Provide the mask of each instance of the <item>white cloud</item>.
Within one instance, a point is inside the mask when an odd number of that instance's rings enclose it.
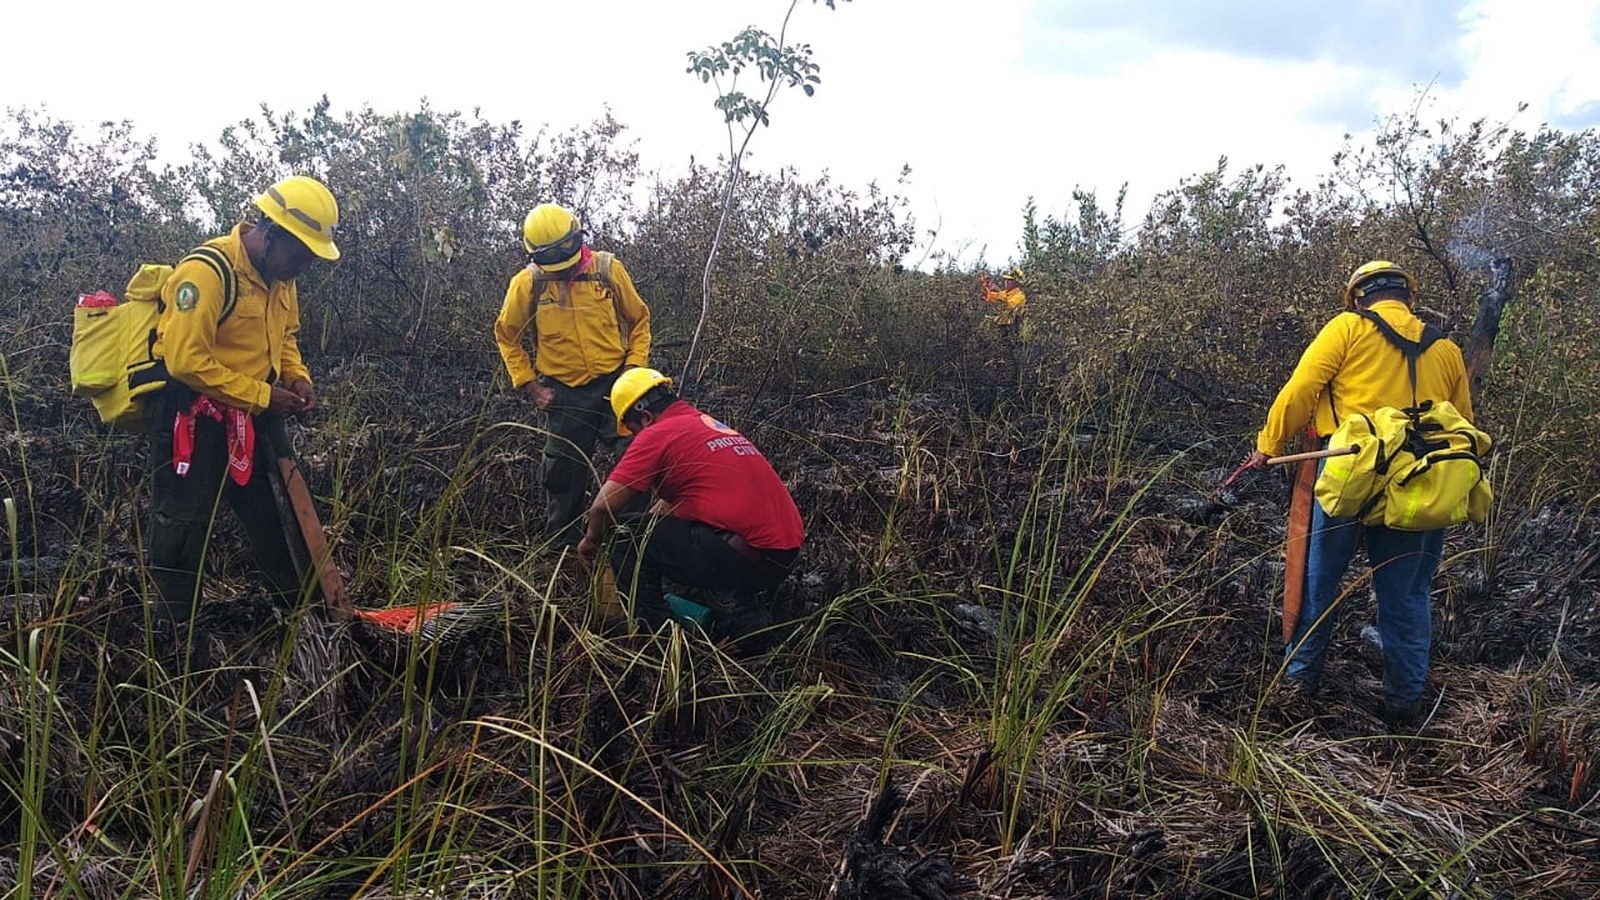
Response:
[[[824,81],[814,98],[785,93],[752,145],[752,164],[765,170],[791,164],[809,177],[827,169],[846,184],[893,183],[903,163],[914,169],[906,190],[922,228],[939,227],[938,249],[999,261],[1015,255],[1025,198],[1035,196],[1044,212],[1063,214],[1074,185],[1093,189],[1108,203],[1121,183],[1130,182],[1129,218],[1136,223],[1152,195],[1228,156],[1234,166],[1284,163],[1298,184],[1324,175],[1346,129],[1412,106],[1419,86],[1389,69],[1298,49],[1236,56],[1214,39],[1202,50],[1164,43],[1173,29],[1152,26],[1088,40],[1058,34],[1047,65],[1039,65],[1039,5],[1025,0],[853,0],[834,10],[802,0],[792,19],[790,38],[812,45]],[[264,102],[279,111],[303,111],[325,92],[338,112],[368,105],[381,111],[413,110],[423,96],[438,110],[482,110],[489,119],[563,128],[593,120],[607,103],[636,139],[646,163],[674,175],[692,155],[705,162],[727,150],[711,89],[685,74],[685,55],[752,25],[776,32],[787,0],[614,0],[506,2],[464,0],[416,9],[376,2],[290,3],[270,8],[150,1],[30,4],[8,13],[8,33],[29,35],[0,56],[0,106],[46,105],[53,115],[83,122],[127,118],[173,153],[192,141],[209,141]],[[1431,90],[1436,114],[1508,119],[1522,100],[1533,105],[1522,126],[1587,114],[1595,119],[1600,80],[1595,0],[1482,0],[1470,6],[1458,49],[1465,75],[1458,86]]]
[[[1477,7],[1473,26],[1464,43],[1471,62],[1470,75],[1459,90],[1445,93],[1449,103],[1474,111],[1470,114],[1510,119],[1518,103],[1529,103],[1534,123],[1559,120],[1589,108],[1589,124],[1600,123],[1600,115],[1593,108],[1600,96],[1600,3],[1511,0],[1483,0]]]

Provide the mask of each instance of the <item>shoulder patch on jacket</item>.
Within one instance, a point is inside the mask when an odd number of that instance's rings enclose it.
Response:
[[[176,290],[174,299],[176,308],[181,312],[189,312],[195,308],[199,299],[199,290],[193,282],[185,281],[179,285]]]

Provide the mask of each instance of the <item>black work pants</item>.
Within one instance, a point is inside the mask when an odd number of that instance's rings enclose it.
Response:
[[[146,398],[145,414],[152,478],[148,560],[156,590],[152,612],[160,619],[181,623],[189,621],[200,599],[200,574],[218,510],[224,500],[246,530],[256,562],[272,594],[282,605],[293,606],[302,591],[303,579],[293,560],[268,477],[277,455],[288,452],[289,441],[281,418],[264,414],[255,417],[255,449],[251,477],[245,485],[237,485],[228,474],[228,452],[225,425],[205,416],[196,417],[193,449],[188,474],[178,476],[173,463],[173,428],[176,417],[189,409],[196,395],[188,387],[174,383]]]
[[[607,398],[620,370],[572,388],[542,375],[539,382],[553,390],[554,396],[545,411],[547,434],[541,467],[541,483],[546,492],[545,534],[552,536],[563,535],[576,538],[576,524],[586,512],[593,484],[591,456],[602,439],[609,443],[617,437],[616,420]]]
[[[770,593],[781,581],[799,551],[765,551],[772,565],[757,565],[730,546],[725,533],[701,522],[670,516],[643,516],[616,531],[610,558],[619,591],[632,599],[634,616],[655,629],[672,615],[663,597],[663,577],[681,586],[708,590],[712,612],[706,627],[713,637],[739,637],[773,624]]]

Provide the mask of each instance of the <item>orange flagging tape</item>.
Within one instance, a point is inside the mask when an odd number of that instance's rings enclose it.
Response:
[[[420,607],[398,607],[380,610],[355,610],[356,617],[391,630],[397,630],[412,633],[420,626],[435,615],[459,605],[454,602],[440,602]]]

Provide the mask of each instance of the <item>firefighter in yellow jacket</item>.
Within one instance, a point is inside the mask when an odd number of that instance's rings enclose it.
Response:
[[[1021,286],[1025,279],[1020,269],[1015,267],[1003,273],[1000,288],[995,288],[990,282],[986,273],[981,279],[985,302],[996,307],[988,318],[999,326],[1009,328],[1017,325],[1027,303],[1027,298]]]
[[[1273,403],[1246,464],[1261,466],[1310,423],[1324,444],[1343,419],[1385,407],[1405,408],[1419,401],[1449,401],[1470,422],[1474,413],[1461,350],[1447,338],[1436,341],[1415,360],[1414,374],[1405,357],[1368,316],[1376,316],[1406,340],[1417,341],[1425,326],[1413,311],[1418,285],[1410,272],[1387,260],[1376,260],[1357,267],[1348,280],[1342,297],[1346,314],[1337,315],[1318,332]],[[1317,693],[1339,606],[1343,577],[1358,545],[1364,545],[1371,568],[1384,663],[1382,716],[1395,725],[1411,725],[1420,714],[1429,666],[1431,642],[1431,583],[1441,560],[1444,530],[1404,531],[1327,515],[1319,504],[1311,502],[1302,601],[1286,653],[1285,677],[1293,691],[1309,697]]]
[[[319,400],[295,339],[300,326],[296,279],[315,259],[335,260],[340,254],[331,234],[338,220],[337,202],[325,186],[308,176],[293,176],[275,183],[254,200],[262,220],[237,225],[230,233],[207,242],[178,264],[164,285],[154,355],[163,361],[167,385],[146,398],[144,409],[152,472],[152,511],[149,535],[149,562],[156,591],[152,610],[157,619],[183,624],[191,619],[199,600],[201,568],[220,494],[246,529],[258,565],[279,603],[293,604],[301,591],[303,577],[294,564],[267,476],[275,455],[290,452],[282,418],[315,409]]]
[[[512,277],[493,332],[514,388],[524,391],[547,416],[547,433],[540,475],[546,494],[545,533],[576,542],[581,518],[587,509],[592,479],[589,457],[602,437],[614,437],[617,433],[607,397],[615,380],[624,369],[648,365],[651,340],[650,311],[620,261],[587,245],[579,217],[560,205],[545,203],[534,208],[524,220],[523,239],[531,263]],[[532,356],[524,340],[532,332]]]

